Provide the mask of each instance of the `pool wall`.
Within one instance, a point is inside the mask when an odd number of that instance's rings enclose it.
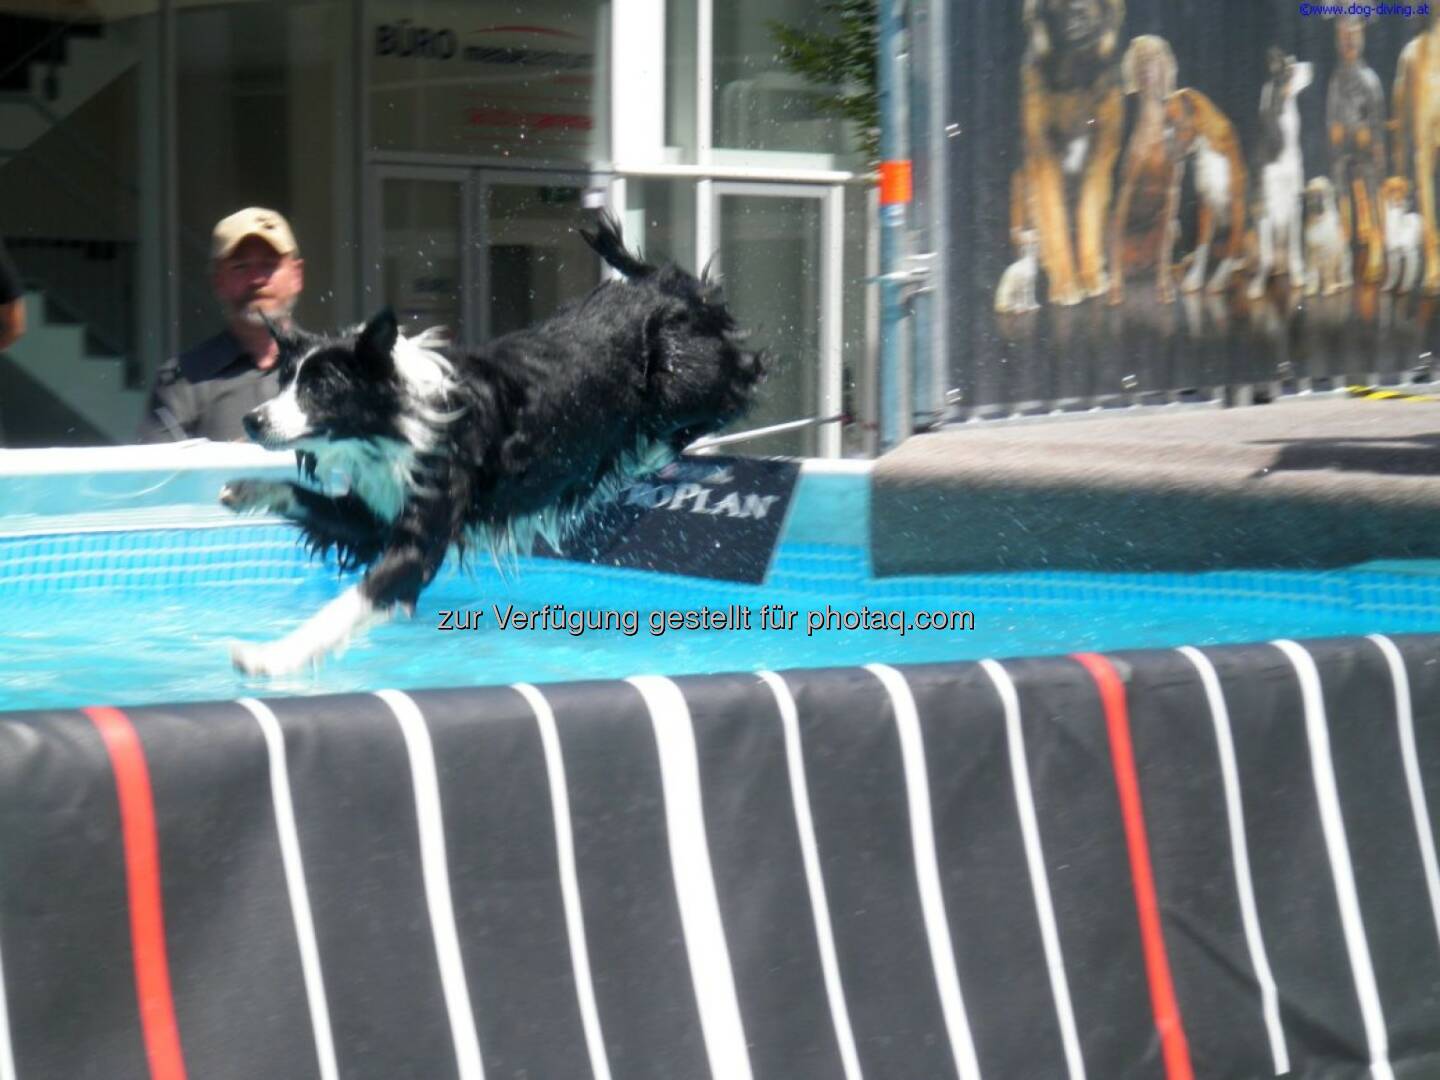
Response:
[[[1440,668],[1434,636],[924,666],[620,681],[2,715],[0,722],[0,951],[8,1026],[0,1027],[1,1069],[14,1076],[556,1077],[933,1077],[1370,1075],[1440,1073],[1440,920],[1431,825],[1440,776]]]
[[[226,482],[240,476],[291,478],[296,475],[294,454],[266,452],[250,445],[197,442],[176,445],[0,452],[0,591],[19,593],[54,592],[103,588],[299,583],[327,573],[304,549],[292,524],[274,515],[236,515],[217,504],[218,492]],[[870,461],[804,461],[776,545],[782,555],[772,562],[767,583],[783,594],[787,581],[807,589],[822,585],[840,562],[847,582],[865,571],[870,499]],[[633,572],[527,559],[530,579],[568,569],[623,578]],[[442,574],[460,573],[453,559]],[[725,583],[709,583],[724,593]]]

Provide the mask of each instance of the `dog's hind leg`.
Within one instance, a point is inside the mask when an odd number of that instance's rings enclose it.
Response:
[[[1197,210],[1197,246],[1192,258],[1192,264],[1182,283],[1182,292],[1198,292],[1204,287],[1209,253],[1215,230],[1215,216],[1209,205],[1202,200]]]

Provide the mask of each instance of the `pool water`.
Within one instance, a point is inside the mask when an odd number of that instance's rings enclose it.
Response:
[[[526,559],[502,572],[489,565],[447,571],[423,597],[416,614],[374,628],[317,670],[277,679],[249,679],[232,671],[226,646],[230,639],[265,640],[287,633],[348,583],[332,569],[305,559],[287,528],[269,527],[137,533],[29,549],[0,564],[0,709],[147,703],[430,687],[861,664],[907,663],[1367,633],[1440,630],[1440,564],[1379,564],[1328,572],[1233,572],[1184,575],[1037,573],[873,580],[861,548],[819,544],[782,546],[763,587]],[[501,626],[501,612],[540,612],[548,606],[552,629],[515,619]],[[568,628],[580,612],[609,613],[610,629]],[[722,628],[668,628],[686,616],[743,623]],[[923,626],[937,612],[955,619],[945,630]],[[811,612],[834,615],[828,627],[813,630]]]

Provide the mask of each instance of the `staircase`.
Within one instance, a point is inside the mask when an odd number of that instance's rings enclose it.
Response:
[[[27,283],[27,333],[4,355],[0,391],[9,397],[0,415],[9,414],[10,440],[15,438],[14,413],[20,408],[27,426],[54,444],[132,442],[145,393],[126,384],[135,381],[133,329],[134,225],[134,177],[118,174],[113,150],[88,135],[83,107],[110,89],[139,63],[138,19],[105,20],[91,5],[70,4],[69,13],[50,18],[0,13],[0,170],[10,170],[4,218],[7,244]],[[60,191],[73,211],[61,219],[53,192]]]
[[[60,23],[16,16],[0,16],[0,111],[0,157],[17,155],[71,112],[136,64],[138,53],[131,43],[124,40],[127,23]]]
[[[121,357],[98,355],[91,351],[85,325],[59,320],[54,312],[48,312],[44,293],[28,292],[25,297],[28,326],[27,333],[4,354],[23,374],[91,426],[99,434],[113,443],[132,443],[147,391],[125,387],[125,360]]]

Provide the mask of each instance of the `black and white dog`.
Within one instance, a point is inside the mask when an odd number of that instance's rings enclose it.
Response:
[[[273,511],[298,523],[313,551],[335,551],[344,568],[367,567],[364,578],[290,634],[271,643],[233,645],[233,663],[246,673],[276,675],[298,670],[340,647],[362,627],[416,601],[451,549],[487,548],[497,556],[528,552],[537,534],[558,547],[584,516],[640,476],[670,461],[693,440],[722,427],[745,411],[762,376],[762,358],[746,349],[716,284],[671,265],[656,268],[626,251],[616,223],[608,219],[583,237],[624,279],[604,282],[579,302],[531,328],[504,336],[473,353],[452,349],[431,331],[406,339],[388,308],[354,331],[335,337],[277,334],[281,348],[280,395],[246,415],[245,428],[253,440],[271,449],[293,449],[311,482],[338,472],[348,478],[348,491],[332,495],[298,482],[238,479],[221,490],[221,503],[237,511]]]

